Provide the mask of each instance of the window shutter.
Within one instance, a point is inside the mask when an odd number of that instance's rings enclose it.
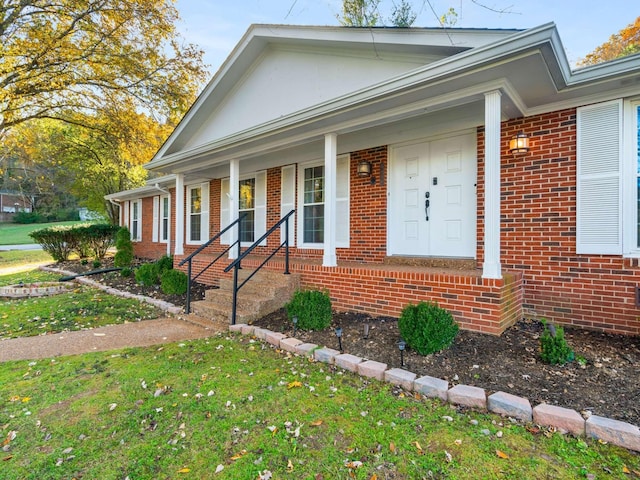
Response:
[[[296,182],[295,173],[295,165],[281,167],[281,207],[280,218],[281,218],[295,208],[295,186]],[[296,215],[292,215],[289,219],[289,245],[290,247],[295,245],[295,221]],[[283,224],[281,231],[281,242],[284,242],[285,238],[285,228]]]
[[[260,172],[256,172],[255,179],[255,213],[254,236],[254,240],[257,240],[266,233],[267,228],[266,227],[267,222],[266,215],[266,206],[267,202],[266,197],[266,191],[267,187],[266,182],[266,171],[262,171]],[[262,245],[266,245],[266,240],[259,244]]]
[[[221,195],[220,218],[220,230],[221,230],[228,226],[230,222],[230,204],[229,200],[230,188],[230,182],[229,178],[223,178],[221,181]],[[229,231],[221,235],[220,243],[225,245],[229,245],[231,236]]]
[[[210,224],[209,214],[210,208],[210,183],[206,182],[201,184],[201,193],[202,197],[201,202],[201,243],[205,243],[209,240]]]
[[[153,212],[152,235],[152,242],[158,242],[159,238],[159,220],[160,200],[160,196],[153,196]]]
[[[336,183],[336,247],[345,248],[349,248],[350,238],[350,203],[349,199],[350,179],[350,155],[344,155],[337,158]]]
[[[579,108],[577,112],[577,200],[576,251],[580,254],[622,254],[622,102],[618,100]]]

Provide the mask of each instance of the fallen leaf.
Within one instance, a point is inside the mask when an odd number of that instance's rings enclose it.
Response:
[[[247,451],[243,449],[238,453],[232,456],[231,459],[233,461],[237,460],[243,457],[247,452]]]
[[[290,459],[288,461],[287,468],[287,472],[292,472],[294,469],[294,467]]]
[[[317,420],[315,421],[310,423],[311,426],[319,426],[324,422],[321,420]]]
[[[457,445],[460,446],[462,444],[462,440],[461,439],[457,439],[453,442]]]
[[[13,457],[13,455],[8,455],[10,456],[3,457],[2,461],[3,460],[4,461],[8,461],[12,459]]]
[[[496,450],[496,455],[500,458],[504,459],[508,459],[509,457],[510,456],[500,450]]]
[[[451,454],[445,450],[444,452],[445,456],[445,460],[447,463],[451,463],[453,459]]]
[[[421,446],[418,441],[413,442],[413,443],[418,451],[418,453],[423,454],[423,450]]]
[[[390,442],[389,449],[391,452],[392,453],[396,453],[396,447],[394,443],[392,442]]]
[[[224,469],[224,465],[220,464],[216,467],[215,473],[219,473]]]
[[[287,388],[290,389],[294,388],[298,388],[302,387],[302,383],[299,381],[294,381],[287,384]]]
[[[378,479],[377,474],[374,473],[370,478],[369,480],[376,480]]]
[[[623,473],[628,474],[632,473],[631,472],[626,466],[627,465],[623,466]]]
[[[185,474],[183,473],[188,473],[190,472],[190,468],[185,468],[187,467],[183,468],[179,470],[178,469],[178,473]]]

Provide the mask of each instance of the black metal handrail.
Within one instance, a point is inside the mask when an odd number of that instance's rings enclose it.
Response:
[[[233,279],[233,296],[231,324],[235,325],[236,321],[237,305],[237,295],[239,290],[280,250],[285,247],[285,264],[284,275],[290,274],[289,267],[289,219],[295,212],[295,210],[291,210],[274,225],[270,229],[243,252],[232,262],[224,269],[224,273],[234,270]],[[284,224],[285,226],[285,240],[278,245],[256,269],[238,286],[238,271],[241,267],[242,260],[254,250],[259,244],[265,240],[274,232]]]
[[[241,254],[241,221],[248,213],[241,213],[239,217],[197,249],[181,261],[177,266],[182,266],[188,262],[187,273],[188,278],[187,295],[185,309],[186,314],[190,313],[191,291],[192,282],[194,281],[234,247],[237,245],[238,249],[238,258]],[[210,245],[228,231],[232,229],[237,223],[238,227],[238,233],[237,240],[232,243],[211,262],[206,266],[196,275],[192,277],[192,259],[196,256],[203,250]]]

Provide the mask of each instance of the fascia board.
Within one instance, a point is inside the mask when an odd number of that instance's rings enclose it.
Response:
[[[148,180],[144,186],[111,194],[106,195],[102,197],[109,201],[119,201],[146,197],[160,194],[161,192],[155,187],[158,185],[165,188],[175,186],[176,175],[173,174],[168,175]]]

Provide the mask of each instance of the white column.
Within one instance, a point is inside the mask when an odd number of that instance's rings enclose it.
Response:
[[[184,255],[185,223],[185,203],[184,174],[177,174],[176,176],[175,213],[175,244],[174,255]]]
[[[324,245],[323,266],[337,266],[336,247],[336,193],[337,153],[337,134],[334,133],[325,135],[325,143],[324,174],[325,178],[324,191]]]
[[[500,256],[500,158],[501,150],[500,146],[501,130],[501,93],[496,91],[485,93],[485,176],[484,180],[485,188],[484,211],[484,249],[483,278],[502,279]]]
[[[239,213],[239,160],[234,159],[230,161],[229,169],[230,167],[229,190],[229,215],[230,223],[238,219]],[[229,237],[232,245],[238,238],[238,229],[236,225],[231,229]],[[234,246],[229,252],[229,258],[233,259],[237,258],[237,246]]]

